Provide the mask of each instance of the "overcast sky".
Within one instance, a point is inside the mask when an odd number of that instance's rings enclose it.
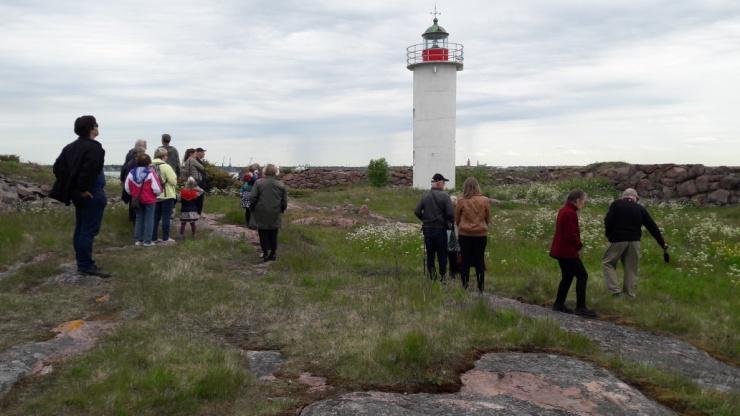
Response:
[[[2,1],[0,9],[0,153],[17,153],[25,160],[51,164],[63,145],[74,139],[72,124],[77,115],[92,114],[98,118],[107,163],[118,164],[137,138],[149,139],[151,151],[163,132],[170,133],[177,148],[204,146],[209,160],[243,165],[251,160],[289,165],[366,165],[370,158],[386,157],[392,165],[412,164],[412,73],[406,69],[405,47],[421,42],[421,33],[431,24],[433,1],[228,1]],[[438,1],[440,23],[450,34],[450,41],[465,44],[465,67],[457,79],[457,160],[507,166],[575,164],[619,160],[637,163],[681,162],[740,165],[740,0],[490,1]]]

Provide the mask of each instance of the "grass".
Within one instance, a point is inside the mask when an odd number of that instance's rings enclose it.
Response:
[[[0,160],[0,175],[15,179],[20,179],[43,185],[51,185],[54,181],[54,177],[51,171],[50,167],[43,166],[31,163],[25,163],[14,161]]]
[[[52,325],[79,317],[135,311],[136,319],[123,322],[120,328],[85,356],[56,366],[53,375],[15,389],[0,404],[0,413],[11,415],[114,415],[195,414],[262,415],[286,413],[314,399],[294,381],[304,370],[327,377],[339,391],[369,388],[410,391],[445,391],[456,388],[460,371],[470,368],[478,352],[503,350],[554,351],[584,358],[606,367],[682,412],[693,414],[737,414],[737,396],[708,392],[679,376],[622,362],[598,349],[584,337],[562,331],[552,322],[527,318],[507,310],[499,310],[455,286],[431,285],[420,277],[420,241],[415,233],[386,246],[348,237],[347,230],[290,224],[296,213],[289,212],[280,235],[279,259],[266,276],[258,277],[251,271],[258,258],[252,247],[201,233],[197,239],[149,250],[131,247],[98,253],[98,262],[116,274],[108,287],[97,289],[39,285],[63,261],[70,261],[71,212],[61,208],[36,224],[32,213],[15,213],[0,223],[27,224],[6,228],[21,236],[1,243],[3,250],[18,246],[18,252],[2,258],[2,265],[29,258],[41,240],[57,255],[0,280],[0,313],[11,318],[2,327],[0,342],[10,345],[14,336],[22,341],[42,338]],[[603,313],[613,313],[642,326],[679,335],[732,359],[738,336],[729,330],[738,327],[736,287],[728,275],[737,239],[701,221],[737,228],[739,217],[728,210],[653,209],[675,247],[676,264],[666,267],[658,262],[657,251],[647,240],[637,300],[616,302],[604,293],[597,265],[603,242],[596,239],[601,231],[588,231],[587,266],[593,275],[589,287],[589,303]],[[545,253],[557,204],[545,201],[537,205],[512,203],[496,208],[488,260],[493,291],[545,304],[550,303],[558,281],[556,264]],[[367,204],[372,211],[413,223],[412,211],[420,192],[402,189],[358,187],[320,191],[293,191],[291,197],[310,204],[327,206]],[[257,383],[247,371],[242,350],[278,348],[288,358],[274,383]],[[108,209],[98,247],[117,246],[130,240],[125,208]],[[241,223],[243,212],[236,197],[208,196],[205,210],[225,213],[227,222]],[[705,266],[684,259],[685,252],[706,246],[716,250],[705,261],[713,265],[711,275]],[[604,204],[586,208],[583,224],[594,228]],[[93,299],[103,291],[111,293],[111,302],[100,306]],[[541,189],[536,192],[544,196],[561,190]],[[696,238],[706,233],[712,236],[706,244]],[[39,327],[24,338],[23,329]],[[601,184],[588,184],[596,195]],[[508,195],[504,189],[486,189]]]

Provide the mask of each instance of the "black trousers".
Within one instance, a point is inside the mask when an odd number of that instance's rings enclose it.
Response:
[[[249,208],[245,208],[245,226],[249,226],[250,219],[251,215],[251,211]]]
[[[205,193],[203,193],[196,199],[197,211],[199,215],[202,214],[204,203]]]
[[[443,277],[446,273],[447,267],[447,248],[448,246],[446,229],[442,228],[423,228],[424,242],[426,250],[426,268],[429,279],[436,279],[436,271],[437,269]],[[436,269],[434,262],[436,256],[440,268]]]
[[[470,267],[474,267],[476,271],[477,285],[480,292],[484,291],[485,269],[485,251],[487,243],[487,236],[468,236],[460,235],[458,239],[462,255],[462,261],[461,280],[464,288],[468,287]]]
[[[258,229],[258,233],[263,256],[274,255],[277,249],[278,229]]]
[[[576,290],[577,308],[586,308],[586,293],[588,274],[580,258],[573,259],[557,259],[561,270],[561,281],[558,290],[555,302],[555,306],[563,306],[567,297],[573,278],[576,277]]]

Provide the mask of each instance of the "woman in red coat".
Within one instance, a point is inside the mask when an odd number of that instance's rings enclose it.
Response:
[[[586,206],[587,196],[582,190],[574,190],[569,193],[566,203],[559,211],[557,217],[555,231],[550,252],[550,256],[558,260],[562,277],[558,290],[553,310],[568,313],[574,312],[565,306],[565,301],[573,279],[576,278],[576,292],[577,300],[575,313],[582,316],[592,318],[596,317],[596,313],[586,307],[586,291],[588,275],[580,258],[580,251],[583,245],[580,238],[580,232],[577,211]]]

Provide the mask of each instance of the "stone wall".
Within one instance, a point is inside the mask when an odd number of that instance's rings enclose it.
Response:
[[[603,165],[592,165],[579,171],[581,177],[597,177],[609,179],[619,191],[632,186],[643,196],[661,200],[690,200],[699,205],[711,204],[718,205],[737,204],[740,200],[740,167],[706,167],[700,164],[690,165],[660,164],[646,165],[635,165],[626,164],[617,166]]]
[[[317,189],[327,187],[352,185],[363,181],[367,181],[367,168],[312,168],[297,172],[292,172],[284,175],[280,178],[285,184],[293,188],[312,189]],[[392,168],[390,171],[389,184],[397,186],[410,186],[412,183],[412,170],[409,168]]]
[[[620,191],[630,187],[636,188],[642,197],[663,200],[691,201],[699,205],[719,205],[738,204],[740,200],[740,167],[708,167],[698,164],[650,164],[598,163],[582,167],[548,167],[488,168],[493,181],[504,184],[524,184],[532,182],[547,182],[578,178],[600,178],[608,180]],[[287,173],[281,177],[289,187],[315,189],[334,186],[351,185],[367,180],[367,168],[313,168],[298,172]],[[396,186],[411,186],[413,177],[412,168],[391,168],[390,183]],[[464,176],[466,169],[481,169],[461,167],[458,173]]]

